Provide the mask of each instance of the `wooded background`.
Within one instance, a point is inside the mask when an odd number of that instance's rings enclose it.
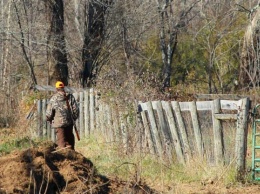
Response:
[[[98,89],[102,97],[113,97],[116,103],[127,105],[134,100],[146,101],[151,100],[178,99],[189,100],[195,93],[226,94],[230,93],[258,95],[259,83],[259,29],[259,2],[255,0],[123,0],[73,0],[69,1],[59,0],[0,0],[0,104],[2,110],[0,114],[0,126],[9,126],[23,113],[22,109],[28,109],[35,99],[45,98],[48,94],[34,91],[35,85],[53,85],[57,80],[61,80],[67,85],[78,88],[94,87]]]

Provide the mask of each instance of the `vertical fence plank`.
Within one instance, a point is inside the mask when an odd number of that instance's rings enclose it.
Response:
[[[176,101],[172,101],[171,103],[176,116],[177,122],[178,122],[179,130],[181,138],[183,145],[183,150],[185,154],[187,162],[188,160],[189,162],[189,158],[191,155],[191,150],[189,144],[187,135],[185,126],[181,113],[181,111],[179,103]]]
[[[145,139],[144,136],[145,138],[145,131],[144,126],[142,120],[141,114],[140,114],[142,110],[140,104],[139,105],[137,101],[135,103],[135,107],[137,107],[136,121],[137,123],[136,128],[137,126],[138,134],[136,136],[136,140],[135,140],[137,144],[139,152],[143,152],[141,151],[144,150],[145,146],[144,148]]]
[[[163,108],[164,108],[169,125],[171,137],[176,153],[178,161],[182,164],[186,163],[185,162],[184,156],[181,147],[181,145],[178,133],[174,116],[169,102],[163,101],[162,104]]]
[[[156,154],[156,145],[155,138],[153,136],[152,129],[150,129],[148,120],[146,114],[147,113],[143,110],[147,110],[147,106],[146,103],[143,103],[139,102],[139,103],[141,107],[141,111],[140,109],[142,121],[145,132],[143,135],[142,140],[143,138],[142,144],[143,142],[142,147],[145,147],[146,145],[146,141],[147,141],[149,148],[150,153],[155,154]]]
[[[85,137],[88,137],[90,135],[89,118],[90,120],[89,113],[89,90],[85,90],[87,91],[84,91],[84,125]]]
[[[84,100],[83,92],[80,92],[79,95],[79,113],[80,111],[79,120],[79,129],[80,137],[83,138],[85,137],[84,125],[84,121],[83,117],[84,119],[83,115],[84,117],[83,110],[83,98]]]
[[[100,102],[99,105],[99,118],[100,130],[101,134],[104,134],[106,142],[109,142],[110,140],[109,134],[108,133],[105,128],[105,125],[108,125],[108,122],[106,113],[105,104]]]
[[[37,105],[37,114],[38,116],[37,121],[38,119],[37,126],[38,124],[37,129],[37,136],[40,138],[42,138],[43,130],[43,125],[42,127],[43,122],[42,124],[43,119],[42,112],[42,100],[38,100]]]
[[[191,115],[192,121],[195,137],[198,153],[200,157],[203,157],[203,150],[204,152],[202,137],[201,131],[199,123],[198,115],[197,113],[196,102],[194,101],[190,102],[189,104]]]
[[[140,149],[140,130],[142,130],[138,127],[137,118],[138,117],[134,117],[133,112],[131,111],[126,110],[125,112],[126,116],[126,120],[127,138],[127,142],[129,151],[131,148],[131,152],[132,152],[136,149],[138,152]],[[131,108],[137,107],[135,103],[132,103],[133,107]]]
[[[152,137],[154,138],[154,142],[156,143],[156,147],[157,155],[158,153],[161,158],[162,156],[162,152],[163,152],[159,134],[158,129],[156,124],[156,120],[154,114],[152,106],[152,104],[150,101],[146,103],[147,108],[148,116],[151,126]]]
[[[112,118],[112,114],[110,106],[107,103],[105,106],[105,115],[107,118],[107,126],[105,126],[105,130],[108,135],[110,143],[111,142],[115,141],[114,140],[114,134],[113,127]]]
[[[154,109],[158,110],[157,111],[159,122],[160,130],[162,133],[161,141],[163,146],[165,146],[166,153],[168,156],[170,162],[172,162],[173,157],[172,156],[172,142],[170,138],[169,131],[168,126],[167,128],[166,122],[164,116],[164,114],[161,101],[155,101],[153,105]]]
[[[89,98],[90,102],[90,133],[93,133],[95,128],[95,104],[94,95],[94,91],[92,87],[90,90],[90,96],[89,94],[90,100]]]
[[[241,178],[240,176],[244,174],[245,168],[245,163],[247,144],[247,139],[248,127],[247,122],[248,122],[249,102],[249,98],[245,98],[241,100],[241,105],[238,109],[237,127],[236,140],[235,152],[236,160],[236,166],[239,178]]]
[[[51,140],[51,132],[52,128],[51,127],[51,123],[46,121],[46,125],[47,129],[46,134],[48,140]],[[48,105],[49,100],[50,99],[46,100],[46,110]]]
[[[93,132],[98,133],[100,134],[101,130],[100,125],[101,125],[100,120],[101,120],[100,115],[101,115],[100,108],[99,99],[98,101],[97,95],[94,95],[94,100],[95,104],[94,102],[95,106],[94,108],[95,114],[94,112],[95,118],[95,131]],[[95,94],[96,92],[93,93]]]
[[[114,136],[115,142],[119,142],[120,141],[119,130],[120,130],[119,127],[120,129],[119,124],[119,115],[117,111],[117,107],[116,109],[114,105],[112,111],[113,124],[114,132]]]
[[[47,136],[47,122],[46,118],[45,114],[46,116],[46,111],[47,101],[48,100],[44,99],[42,101],[42,115],[43,119],[42,117],[43,127],[43,134],[42,134],[45,139]]]
[[[105,130],[104,123],[108,123],[104,113],[106,112],[104,111],[106,111],[103,103],[99,103],[99,122],[100,126],[98,127],[100,127],[100,131],[101,133],[106,135],[106,138],[108,138],[108,135],[106,131]]]
[[[127,138],[128,140],[128,134],[126,124],[126,117],[124,112],[120,111],[119,113],[120,127],[120,135],[123,145],[125,151],[127,152],[128,150],[128,143]]]
[[[214,116],[215,114],[219,114],[221,110],[221,108],[220,99],[216,99],[211,103],[213,103],[212,110],[213,131],[214,139],[214,150],[215,160],[216,164],[220,165],[224,164],[224,143],[222,127],[221,121]]]

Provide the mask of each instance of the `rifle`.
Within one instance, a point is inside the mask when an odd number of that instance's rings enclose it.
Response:
[[[68,101],[68,99],[65,92],[64,91],[64,96],[66,100],[67,106],[69,110],[70,114],[73,124],[74,128],[78,141],[80,141],[80,137],[77,129],[76,124],[74,120],[72,115],[72,111],[70,105]]]

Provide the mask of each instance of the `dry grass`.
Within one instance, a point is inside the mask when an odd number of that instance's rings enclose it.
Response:
[[[99,172],[108,176],[116,176],[125,180],[134,180],[138,181],[140,180],[144,181],[153,188],[162,192],[163,193],[178,193],[188,186],[194,184],[198,187],[204,187],[207,185],[213,188],[224,187],[236,184],[236,174],[234,170],[234,160],[229,166],[215,166],[213,165],[209,166],[206,161],[199,158],[193,158],[190,163],[184,166],[177,163],[169,164],[166,163],[157,157],[149,154],[140,152],[131,154],[125,153],[122,149],[122,147],[115,143],[106,143],[99,135],[99,138],[90,137],[77,142],[76,149],[92,161],[96,166]]]

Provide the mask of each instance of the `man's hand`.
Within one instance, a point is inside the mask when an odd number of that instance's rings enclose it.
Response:
[[[46,120],[50,122],[51,124],[53,119],[54,118],[47,117],[46,115]]]

